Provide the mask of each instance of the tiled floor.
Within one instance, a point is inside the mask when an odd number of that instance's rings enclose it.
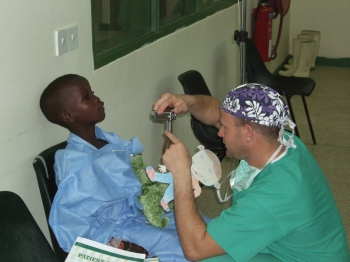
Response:
[[[311,96],[306,98],[309,111],[316,138],[317,144],[313,145],[301,98],[297,97],[292,97],[292,103],[301,139],[303,140],[315,157],[324,171],[328,179],[344,222],[345,228],[347,232],[348,241],[350,247],[350,137],[350,68],[332,67],[318,66],[315,71],[311,72],[311,77],[316,81],[316,87]],[[216,190],[214,190],[204,187],[201,195],[197,200],[199,209],[206,215],[213,217],[218,216],[221,211],[230,205],[230,201],[221,205],[217,199]],[[235,168],[236,162],[226,158],[222,161],[223,177],[227,175],[231,170]],[[227,186],[222,186],[223,195]]]

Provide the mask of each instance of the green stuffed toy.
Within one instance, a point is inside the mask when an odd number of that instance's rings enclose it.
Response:
[[[144,163],[141,155],[137,155],[132,157],[132,165],[134,172],[140,181],[142,185],[142,192],[138,199],[143,207],[143,212],[146,218],[151,225],[161,228],[167,227],[169,223],[169,218],[165,217],[163,218],[164,211],[160,203],[165,191],[169,185],[164,183],[152,182],[148,177],[146,173],[146,166]],[[173,210],[173,201],[169,205],[170,209]]]
[[[166,212],[173,211],[173,200],[174,198],[172,174],[166,170],[165,165],[159,165],[161,173],[156,172],[151,166],[146,166],[144,163],[141,155],[137,155],[132,157],[132,165],[134,172],[142,184],[142,192],[138,199],[143,207],[143,211],[146,218],[151,225],[162,228],[168,226],[170,220],[166,217],[163,217],[165,209]],[[192,158],[191,174],[192,176],[192,186],[195,198],[199,196],[201,192],[200,182],[204,185],[209,186],[213,186],[217,189],[220,189],[219,181],[221,177],[221,166],[220,161],[214,153],[200,145],[198,146],[199,150]]]

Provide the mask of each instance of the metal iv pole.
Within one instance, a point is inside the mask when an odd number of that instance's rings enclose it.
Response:
[[[241,85],[246,83],[245,78],[246,52],[246,41],[248,34],[246,30],[246,0],[242,0],[241,11],[241,29],[240,31],[236,30],[234,34],[234,40],[239,44],[240,50],[240,83]]]

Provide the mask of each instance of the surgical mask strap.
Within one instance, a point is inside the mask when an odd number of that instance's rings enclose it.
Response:
[[[277,149],[271,156],[264,166],[264,167],[260,169],[253,167],[249,167],[255,169],[253,173],[252,173],[248,176],[246,181],[242,183],[241,181],[236,182],[236,177],[232,177],[232,178],[230,181],[230,183],[231,187],[235,187],[238,191],[241,191],[250,187],[251,184],[257,175],[274,159],[281,150],[283,146],[281,143],[280,145]],[[243,159],[242,161],[244,161]]]
[[[232,173],[236,171],[234,170],[230,172],[219,185],[217,188],[217,195],[220,202],[223,203],[227,201],[231,198],[233,194],[232,194],[228,196],[227,195],[230,184],[229,182],[227,185],[224,199],[222,199],[220,191],[221,186],[228,177],[231,177]]]
[[[272,155],[265,165],[263,168],[267,166],[266,165],[267,165],[274,160],[278,153],[279,153],[283,146],[283,144],[280,144],[280,145],[277,149]]]
[[[233,176],[231,175],[235,175],[235,171],[237,170],[234,170],[230,172],[219,185],[217,188],[217,194],[218,198],[221,203],[228,201],[232,196],[234,194],[227,196],[229,185],[230,187],[230,182],[227,186],[224,199],[221,196],[220,190],[221,186],[227,178]],[[277,149],[271,156],[270,158],[265,165],[260,171],[267,165],[274,160],[278,153],[279,153],[283,146],[283,144],[280,144],[280,145]],[[252,181],[255,177],[255,176],[251,178]]]

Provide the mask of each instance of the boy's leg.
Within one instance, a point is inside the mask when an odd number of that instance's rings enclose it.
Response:
[[[160,261],[188,261],[184,259],[182,248],[180,244],[178,238],[177,232],[175,226],[173,213],[168,213],[165,215],[169,215],[170,221],[168,227],[164,228],[159,228],[152,226],[146,221],[142,222],[141,219],[132,221],[133,224],[130,227],[122,229],[121,237],[126,239],[131,242],[143,247],[149,252],[149,257],[157,256]]]

